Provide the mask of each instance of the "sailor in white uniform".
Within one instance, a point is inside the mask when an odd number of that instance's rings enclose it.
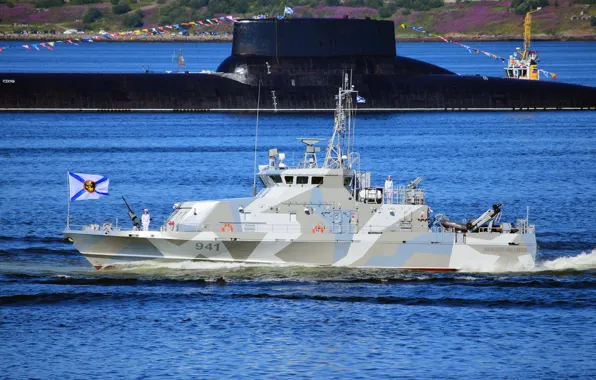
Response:
[[[393,184],[391,176],[388,176],[384,186],[384,191],[386,199],[386,203],[391,204],[393,201]]]
[[[148,209],[144,209],[143,211],[142,220],[143,229],[144,231],[148,231],[149,229],[149,225],[151,220],[150,216],[148,212]]]

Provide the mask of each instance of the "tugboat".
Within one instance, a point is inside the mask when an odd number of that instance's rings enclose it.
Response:
[[[537,81],[540,79],[539,70],[537,66],[538,62],[538,52],[534,50],[530,50],[531,38],[531,14],[540,10],[540,7],[526,13],[524,24],[524,46],[523,51],[518,48],[516,52],[508,58],[508,66],[505,68],[506,78],[520,79],[527,80]]]
[[[372,186],[370,172],[360,170],[360,156],[354,149],[354,111],[359,97],[346,75],[343,85],[337,92],[333,132],[320,161],[319,138],[298,138],[306,146],[302,161],[293,167],[285,163],[285,154],[275,148],[268,150],[268,163],[260,166],[256,176],[263,186],[260,192],[252,197],[222,200],[187,201],[174,204],[174,210],[159,230],[140,231],[135,226],[131,229],[113,228],[111,224],[99,230],[95,224],[75,230],[68,227],[63,233],[66,238],[71,238],[75,246],[97,269],[148,260],[183,261],[193,260],[227,262],[384,268],[430,271],[484,270],[502,269],[507,270],[525,269],[534,265],[536,252],[535,226],[529,224],[527,218],[512,223],[500,222],[502,203],[494,205],[479,217],[462,224],[450,221],[440,214],[431,218],[424,191],[418,187],[422,179],[418,177],[407,185],[394,187],[389,180],[382,186]],[[129,208],[129,215],[134,225],[139,225],[137,216]]]

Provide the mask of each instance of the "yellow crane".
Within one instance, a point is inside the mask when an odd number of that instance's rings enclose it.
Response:
[[[521,60],[527,60],[528,58],[529,50],[531,42],[531,27],[532,19],[531,14],[541,10],[541,7],[536,8],[538,9],[532,10],[530,8],[530,11],[526,13],[524,24],[524,48],[521,54]]]

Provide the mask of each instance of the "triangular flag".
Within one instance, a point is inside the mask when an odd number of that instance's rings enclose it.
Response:
[[[49,46],[48,46],[44,43],[42,43],[39,45],[51,51],[55,50],[53,49]]]

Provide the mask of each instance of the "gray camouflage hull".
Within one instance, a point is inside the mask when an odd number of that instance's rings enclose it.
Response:
[[[372,233],[364,232],[354,235],[352,240],[336,239],[335,235],[314,234],[307,236],[252,232],[198,232],[123,232],[119,231],[90,233],[71,231],[64,234],[72,238],[77,249],[97,268],[137,263],[150,260],[171,261],[205,260],[209,261],[301,265],[312,265],[409,269],[433,271],[478,270],[518,270],[533,266],[536,252],[535,238],[533,234],[499,234],[489,233],[461,234],[450,232],[424,233],[406,232]]]

